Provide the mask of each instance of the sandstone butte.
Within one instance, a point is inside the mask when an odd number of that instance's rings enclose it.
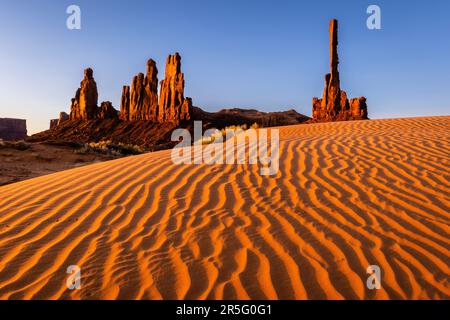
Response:
[[[9,140],[19,140],[27,138],[27,131],[26,120],[22,119],[6,118],[0,118],[0,139]]]
[[[345,91],[340,89],[340,81],[338,67],[339,62],[337,46],[338,48],[338,21],[334,19],[330,21],[329,31],[330,35],[330,73],[326,74],[325,79],[325,86],[321,100],[320,98],[314,97],[312,103],[312,113],[313,121],[320,122],[350,120],[359,120],[368,119],[367,105],[365,97],[354,98],[349,100]]]

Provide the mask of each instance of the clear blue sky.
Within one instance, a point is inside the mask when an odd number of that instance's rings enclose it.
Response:
[[[368,98],[369,116],[375,118],[450,114],[450,1],[379,1],[375,0],[311,1],[214,0],[196,1],[94,1],[66,0],[14,1],[0,0],[0,117],[27,118],[30,133],[47,129],[51,118],[57,117],[59,111],[69,111],[70,101],[81,81],[84,67],[93,67],[99,91],[99,101],[110,100],[118,110],[122,85],[129,84],[136,73],[145,71],[145,63],[150,57],[158,62],[159,80],[163,78],[166,55],[176,51],[180,52],[186,82],[185,95],[193,97],[194,104],[210,111],[226,107],[252,107],[267,111],[293,108],[302,113],[311,115],[311,97],[321,95],[323,88],[323,78],[329,67],[328,44],[328,20],[336,17],[340,24],[340,60],[341,86],[350,97],[363,95]],[[66,9],[71,3],[81,6],[82,30],[68,30],[66,26]],[[371,4],[380,5],[382,14],[382,30],[368,30],[366,26],[367,8]]]

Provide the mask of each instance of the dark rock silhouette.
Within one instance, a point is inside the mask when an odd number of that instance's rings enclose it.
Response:
[[[70,116],[65,112],[60,112],[59,117],[57,124],[57,125],[61,125],[64,122],[68,120]]]
[[[192,120],[201,120],[205,128],[211,127],[220,129],[227,126],[238,125],[242,125],[246,124],[249,127],[255,123],[260,127],[268,127],[289,125],[293,125],[306,122],[310,120],[310,118],[297,112],[292,109],[286,111],[270,112],[264,112],[253,109],[246,109],[236,108],[222,109],[216,112],[207,112],[197,107],[193,107]]]
[[[368,119],[366,100],[365,97],[356,98],[348,100],[346,92],[340,89],[340,81],[338,67],[339,61],[337,48],[338,46],[338,21],[334,19],[330,21],[329,34],[330,32],[330,73],[325,76],[325,86],[321,100],[320,98],[314,97],[312,103],[313,106],[312,111],[313,120],[318,122],[347,120],[355,120]]]
[[[69,120],[70,118],[70,116],[65,112],[60,112],[59,117],[58,119],[51,119],[50,122],[50,129],[52,129],[60,125],[64,122]]]
[[[100,107],[98,108],[96,116],[97,119],[113,119],[118,118],[118,114],[117,110],[113,107],[111,102],[109,101],[105,101],[107,102],[102,102]]]
[[[27,133],[26,120],[21,119],[7,118],[0,118],[0,139],[7,140],[19,140],[27,138]]]
[[[59,119],[52,119],[51,118],[50,123],[49,129],[53,129],[57,127]]]

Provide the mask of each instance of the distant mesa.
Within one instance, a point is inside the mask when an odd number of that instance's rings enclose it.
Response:
[[[278,126],[293,125],[306,122],[310,120],[310,118],[292,109],[286,111],[270,112],[264,112],[253,109],[231,108],[219,110],[218,112],[207,112],[198,107],[194,107],[193,114],[193,120],[202,120],[204,124],[214,128],[222,128],[231,125],[245,125],[249,126],[256,123],[261,127],[269,127]]]
[[[368,114],[366,101],[365,97],[354,98],[349,101],[346,92],[340,89],[340,82],[338,68],[339,61],[337,48],[338,44],[338,21],[334,19],[330,21],[329,33],[330,31],[330,66],[331,72],[325,76],[325,86],[321,100],[320,98],[314,97],[312,103],[313,104],[312,111],[313,121],[318,122],[356,120],[368,119]]]
[[[7,140],[21,140],[27,138],[27,131],[26,120],[22,119],[6,118],[0,118],[0,139]]]

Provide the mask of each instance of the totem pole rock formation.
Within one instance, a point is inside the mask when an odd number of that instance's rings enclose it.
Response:
[[[158,100],[158,72],[155,61],[151,59],[147,61],[147,68],[146,75],[140,73],[133,78],[131,86],[123,86],[121,99],[120,116],[121,120],[148,120],[156,122],[177,122],[191,119],[192,109],[192,99],[188,98],[184,98],[184,76],[181,70],[181,59],[180,54],[176,53],[167,58],[165,74],[165,79],[161,81],[160,95]]]
[[[98,102],[98,95],[97,86],[93,76],[93,71],[90,67],[84,70],[84,78],[80,84],[80,88],[77,89],[75,97],[72,99],[71,108],[71,112],[69,118],[71,120],[87,120],[98,119],[117,118],[118,116],[117,112],[112,105],[111,102],[102,102],[100,108],[97,106]],[[60,113],[60,122],[59,120],[57,126],[63,121]]]
[[[365,97],[354,98],[349,101],[346,92],[340,89],[340,83],[338,67],[339,61],[337,48],[338,44],[338,21],[334,19],[330,21],[329,33],[330,32],[330,73],[325,76],[325,86],[321,100],[315,96],[312,103],[313,105],[312,115],[314,120],[320,122],[325,121],[354,120],[368,119],[366,100]]]
[[[169,55],[166,61],[165,79],[161,81],[161,85],[159,101],[159,110],[158,119],[160,122],[169,121],[181,121],[190,120],[192,112],[192,100],[189,98],[184,99],[184,75],[181,71],[181,57],[178,52],[173,55]]]

